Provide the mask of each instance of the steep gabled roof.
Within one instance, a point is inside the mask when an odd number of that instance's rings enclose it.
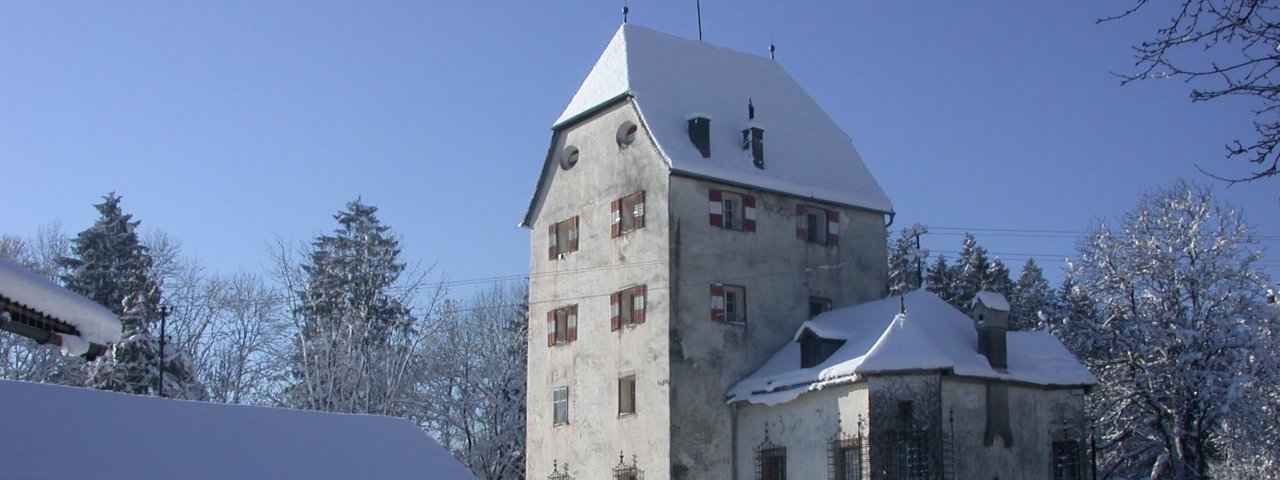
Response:
[[[800,345],[793,341],[774,354],[761,368],[729,389],[727,396],[730,403],[742,401],[772,405],[789,401],[808,391],[819,390],[827,386],[854,382],[868,375],[935,370],[948,371],[956,375],[1026,383],[1047,386],[1090,386],[1097,380],[1057,338],[1044,331],[1007,332],[1008,371],[997,371],[977,349],[977,333],[970,318],[929,291],[917,290],[900,299],[893,297],[824,313],[804,323],[797,332],[797,338],[807,331],[824,338],[845,340],[845,344],[823,363],[809,368],[800,368]],[[906,313],[899,313],[902,304],[906,305]]]
[[[870,173],[848,137],[776,61],[625,24],[620,27],[569,104],[552,126],[557,131],[573,124],[617,100],[630,97],[672,172],[891,214],[893,206]],[[693,114],[711,118],[711,158],[704,158],[688,138],[687,121]],[[754,125],[764,129],[765,169],[754,167],[750,153],[742,148],[742,130]],[[748,120],[748,100],[755,106],[755,121]]]

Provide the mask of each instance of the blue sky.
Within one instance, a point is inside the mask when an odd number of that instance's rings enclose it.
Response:
[[[402,236],[405,258],[432,264],[465,294],[467,281],[524,275],[528,267],[529,231],[516,227],[529,201],[550,137],[550,127],[621,22],[621,1],[477,2],[84,2],[5,2],[0,9],[0,164],[5,192],[0,204],[0,233],[28,235],[55,219],[71,234],[88,227],[97,215],[91,205],[109,190],[124,195],[123,207],[150,229],[161,229],[184,242],[184,250],[217,272],[264,271],[271,239],[306,240],[335,228],[331,215],[357,196],[380,208],[381,218]],[[1074,252],[1073,234],[1016,233],[996,230],[1083,232],[1096,218],[1111,218],[1133,207],[1140,194],[1181,178],[1209,182],[1196,166],[1228,176],[1246,172],[1246,161],[1222,159],[1227,141],[1252,132],[1247,98],[1191,105],[1182,80],[1149,81],[1122,87],[1114,73],[1132,70],[1131,45],[1149,36],[1161,24],[1157,12],[1099,26],[1094,20],[1122,8],[1114,2],[784,2],[703,0],[702,10],[705,41],[764,56],[771,41],[777,45],[777,59],[847,132],[899,212],[894,229],[919,222],[934,227],[924,244],[936,253],[959,250],[961,231],[972,230],[986,247],[1017,269],[1033,255],[1057,281],[1059,264]],[[1272,250],[1280,249],[1280,180],[1217,188],[1220,197],[1242,208]],[[630,2],[631,23],[696,39],[694,1]],[[1267,260],[1269,275],[1280,278],[1280,259]]]

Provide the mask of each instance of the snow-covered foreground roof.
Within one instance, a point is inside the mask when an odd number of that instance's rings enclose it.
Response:
[[[183,401],[34,383],[0,380],[0,459],[0,478],[45,479],[287,479],[473,479],[473,475],[438,444],[407,420],[380,416],[332,414],[295,410]]]
[[[556,129],[625,94],[633,97],[642,119],[673,171],[884,212],[893,212],[892,204],[869,172],[848,137],[776,61],[627,24],[621,26],[555,125]],[[703,158],[688,136],[687,119],[694,114],[711,118],[711,158]],[[765,130],[765,169],[754,167],[750,153],[742,148],[742,131],[752,125]],[[748,100],[755,106],[755,120],[748,120]]]
[[[971,319],[931,292],[918,290],[905,295],[906,314],[900,314],[900,297],[893,297],[824,313],[804,323],[794,337],[797,341],[807,329],[822,338],[845,340],[844,344],[827,360],[811,368],[801,368],[800,343],[794,341],[785,346],[754,373],[729,389],[727,398],[730,403],[741,401],[771,405],[789,401],[806,392],[834,385],[854,382],[869,374],[927,370],[947,370],[956,375],[1012,381],[1048,386],[1087,386],[1097,382],[1093,376],[1056,337],[1045,331],[1007,332],[1008,372],[995,371],[977,348],[977,334]]]
[[[0,259],[0,296],[9,301],[53,318],[76,328],[84,341],[103,345],[120,340],[122,328],[120,320],[109,310],[46,279],[6,259]]]

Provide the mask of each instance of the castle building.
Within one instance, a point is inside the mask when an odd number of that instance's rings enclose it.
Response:
[[[887,224],[893,220],[893,206],[861,160],[850,139],[775,61],[625,24],[620,27],[552,129],[553,134],[537,186],[521,226],[532,229],[529,296],[531,318],[528,363],[526,478],[809,478],[819,462],[826,478],[834,458],[813,459],[759,454],[809,428],[826,441],[856,435],[859,414],[869,435],[876,428],[876,380],[903,375],[946,391],[936,379],[951,375],[958,364],[858,372],[845,356],[864,346],[818,326],[861,318],[887,332],[901,320],[880,315],[887,282]],[[812,371],[830,362],[851,369],[846,376],[773,384],[772,373],[794,370]],[[805,407],[827,383],[851,399],[846,407]],[[942,316],[921,314],[916,330],[966,317],[952,309]],[[962,365],[978,356],[975,329],[968,323],[957,348],[976,343]],[[974,382],[1021,382],[988,368]],[[811,365],[782,361],[803,344]],[[901,301],[936,306],[925,292]],[[873,457],[857,473],[874,473]],[[926,473],[943,471],[940,460]]]

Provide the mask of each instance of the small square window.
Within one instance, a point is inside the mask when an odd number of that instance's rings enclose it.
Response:
[[[757,456],[757,478],[763,480],[786,480],[786,447],[776,447],[758,451]]]
[[[743,205],[741,195],[732,193],[721,192],[722,212],[722,225],[724,229],[739,230],[743,230],[743,213],[742,209]]]
[[[822,313],[831,310],[832,306],[831,300],[827,298],[817,297],[809,297],[809,318],[813,318]]]
[[[549,250],[549,259],[555,260],[570,252],[577,251],[579,243],[579,216],[574,216],[549,226],[548,238]]]
[[[618,415],[636,414],[635,384],[635,375],[630,375],[618,379]]]
[[[568,395],[569,397],[568,387],[560,387],[553,390],[553,423],[557,425],[568,424]]]
[[[808,207],[806,210],[806,218],[807,236],[806,240],[811,243],[819,243],[823,244],[827,243],[828,226],[827,217],[827,210],[815,207]]]

